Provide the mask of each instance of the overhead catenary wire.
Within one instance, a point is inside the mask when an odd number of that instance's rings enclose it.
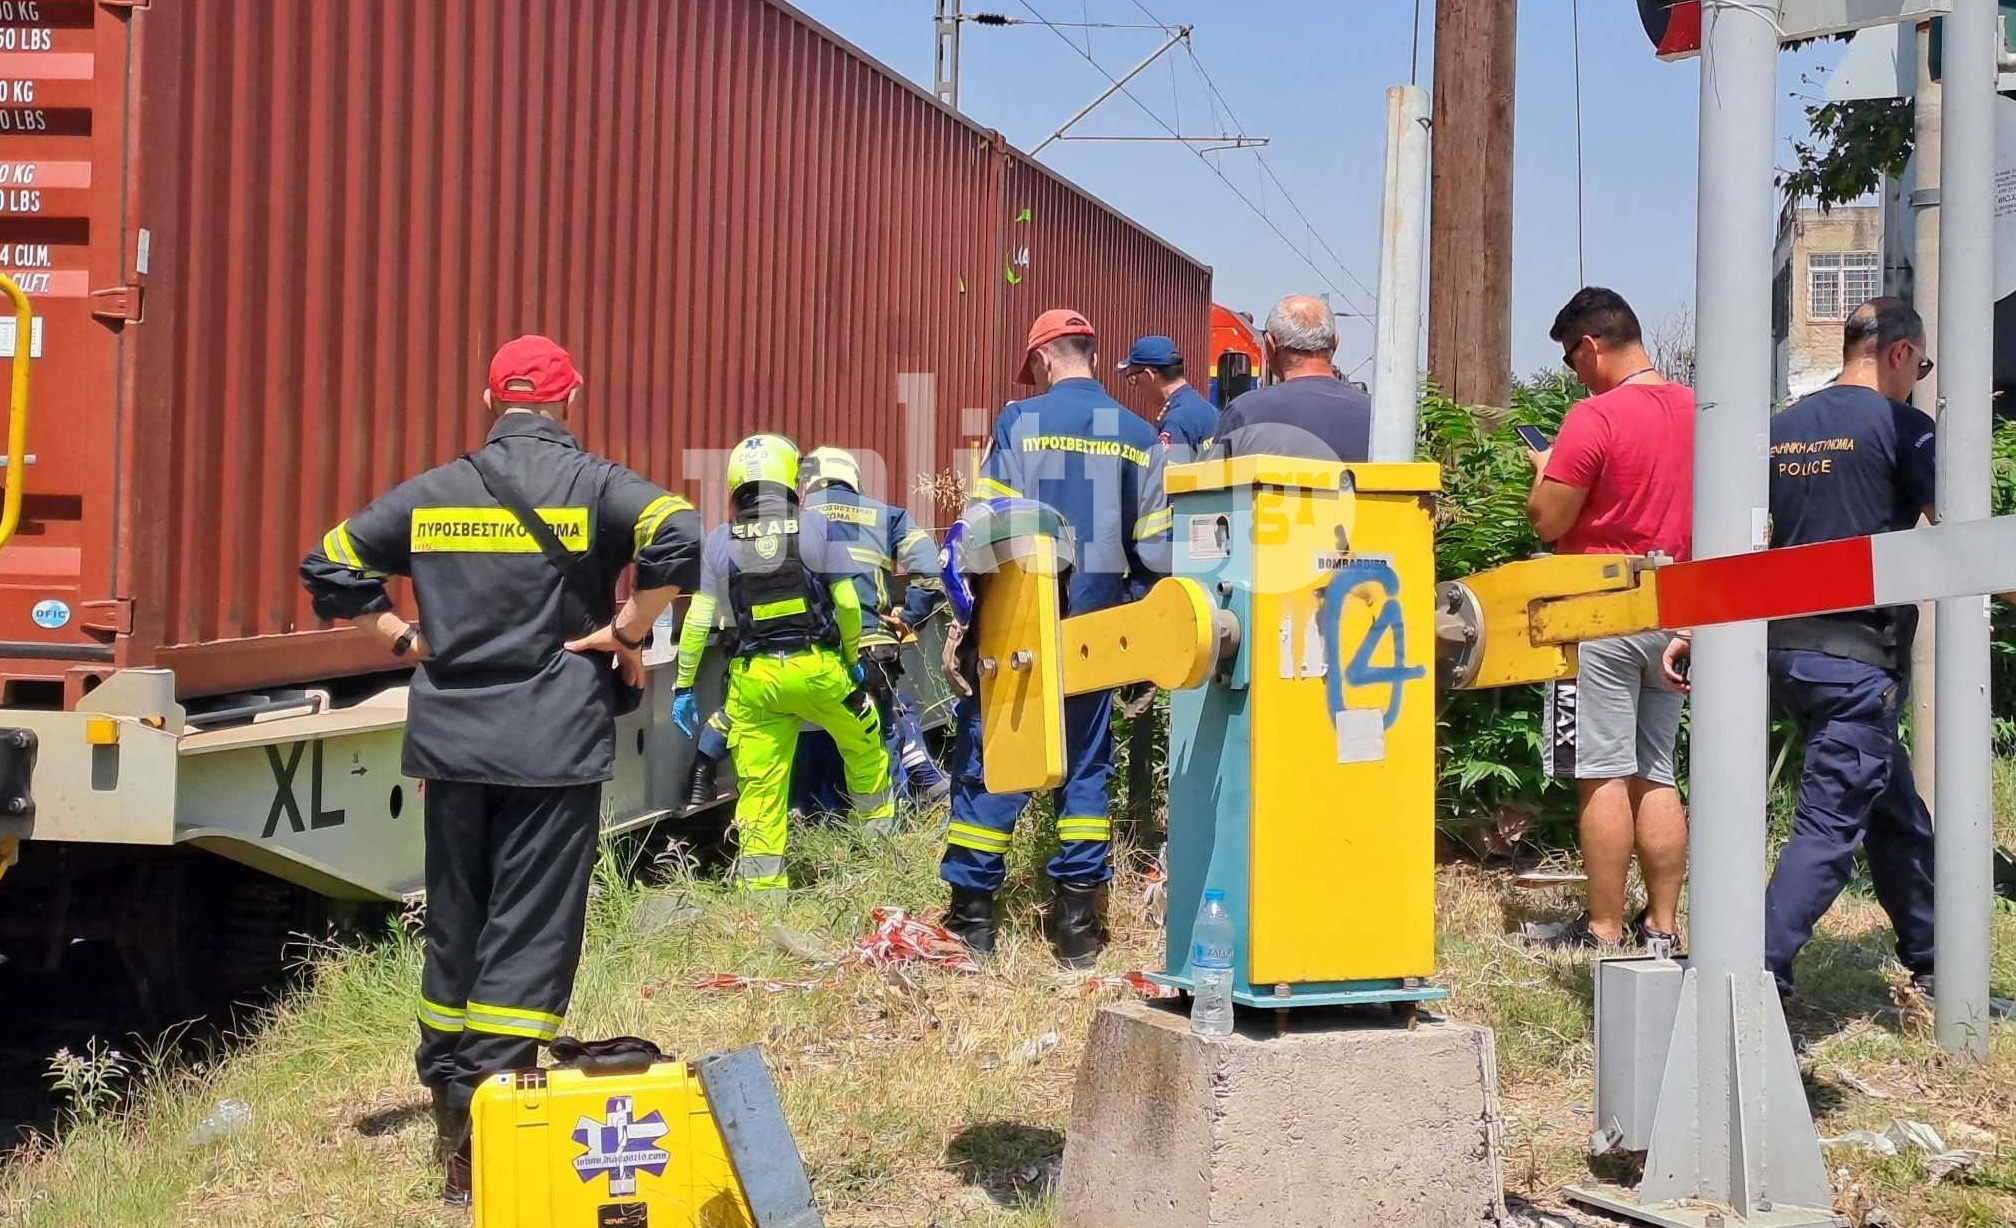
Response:
[[[962,13],[956,18],[959,22],[992,27],[1003,27],[1027,25],[1036,26],[1047,26],[1053,29],[1144,30],[1167,28],[1157,24],[1080,21],[1076,22],[1023,18],[1001,13],[980,12],[976,13]]]
[[[1185,142],[1202,164],[1273,233],[1319,277],[1334,295],[1355,310],[1339,314],[1368,320],[1372,318],[1371,311],[1338,285],[1302,247],[1298,246],[1264,209],[1234,183],[1215,162],[1201,151]],[[1348,279],[1376,301],[1376,296],[1340,259],[1309,223],[1306,216],[1287,194],[1285,187],[1269,168],[1264,168],[1264,173],[1272,178],[1309,231]],[[1017,0],[1039,24],[1052,27],[1052,33],[1111,82],[1118,83],[1112,74],[1059,29],[1027,0]],[[1118,89],[1145,114],[1172,137],[1180,137],[1180,133],[1129,89],[1122,84]],[[1238,133],[1244,132],[1231,108],[1199,63],[1198,67],[1218,105],[1223,107]],[[1174,28],[1162,23],[1138,0],[1133,0],[1134,4],[1166,31]],[[1193,64],[1197,62],[1192,51]]]
[[[1376,293],[1359,278],[1332,248],[1310,221],[1264,156],[1256,152],[1254,156],[1266,176],[1273,181],[1278,192],[1303,223],[1311,236],[1324,250],[1346,276],[1365,294],[1376,300]],[[1186,44],[1185,49],[1211,93],[1225,109],[1232,131],[1244,135],[1244,127],[1193,49]]]

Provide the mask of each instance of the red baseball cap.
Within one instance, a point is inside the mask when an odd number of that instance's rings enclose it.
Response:
[[[566,350],[548,337],[534,334],[517,337],[498,348],[489,367],[488,386],[495,399],[520,404],[547,404],[563,401],[584,382]]]
[[[1032,370],[1031,361],[1036,350],[1062,337],[1078,335],[1095,336],[1095,330],[1083,314],[1067,307],[1044,311],[1032,325],[1027,339],[1024,362],[1017,377],[1019,384],[1030,385],[1036,383]]]

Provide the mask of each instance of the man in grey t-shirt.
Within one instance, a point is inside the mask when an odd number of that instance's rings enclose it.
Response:
[[[1366,393],[1336,377],[1332,363],[1337,346],[1335,319],[1327,303],[1308,295],[1291,295],[1277,303],[1267,318],[1265,337],[1270,367],[1280,382],[1244,393],[1230,404],[1219,419],[1216,445],[1210,455],[1216,457],[1268,454],[1341,462],[1362,462],[1368,459],[1371,405]]]

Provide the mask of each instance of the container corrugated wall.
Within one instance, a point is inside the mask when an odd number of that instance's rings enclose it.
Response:
[[[1020,154],[1011,154],[1004,182],[1011,245],[1020,283],[1010,286],[1001,324],[999,358],[1008,376],[1020,365],[1029,325],[1041,310],[1063,305],[1082,311],[1098,331],[1102,380],[1131,408],[1153,422],[1161,410],[1158,398],[1126,388],[1112,373],[1138,335],[1170,335],[1188,359],[1204,364],[1208,347],[1210,272],[1066,181]]]
[[[516,332],[547,331],[571,348],[587,379],[576,427],[585,444],[716,507],[720,450],[757,429],[875,454],[885,497],[922,507],[918,477],[943,469],[1008,395],[1023,333],[1037,310],[1066,302],[1091,314],[1110,363],[1137,332],[1167,332],[1201,355],[1207,324],[1210,274],[775,0],[317,0],[157,0],[130,14],[131,82],[99,82],[100,109],[132,96],[127,226],[151,234],[145,321],[123,326],[118,367],[79,412],[110,414],[115,388],[131,403],[118,417],[123,463],[99,468],[95,549],[117,553],[116,593],[131,598],[132,633],[117,640],[119,664],[171,664],[186,695],[303,681],[384,665],[348,632],[319,628],[297,583],[297,560],[325,528],[398,480],[479,444],[487,424],[479,393],[491,349]],[[6,672],[61,671],[11,660]]]

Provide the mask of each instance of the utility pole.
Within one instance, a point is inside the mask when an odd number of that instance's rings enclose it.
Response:
[[[1428,93],[1412,85],[1388,88],[1382,244],[1376,319],[1370,459],[1376,462],[1404,462],[1416,459],[1424,222],[1430,149]]]
[[[1997,0],[1955,0],[1952,15],[1944,19],[1942,118],[1940,129],[1942,179],[1939,291],[1945,407],[1938,417],[1938,509],[1942,524],[1988,518],[1991,510],[1990,471],[1993,378],[1995,107],[2000,37]],[[1993,842],[1991,816],[1988,598],[1942,599],[1938,604],[1937,819],[1935,839],[1935,1031],[1943,1049],[1980,1061],[1987,1059],[1989,1024],[1989,929],[1992,912]]]
[[[1511,370],[1511,286],[1514,86],[1517,0],[1439,0],[1435,7],[1432,198],[1430,237],[1429,371],[1441,392],[1460,403],[1502,405],[1508,401]]]
[[[1939,272],[1941,141],[1941,85],[1932,77],[1930,65],[1931,25],[1929,21],[1917,25],[1915,43],[1917,70],[1914,110],[1915,185],[1910,198],[1914,227],[1912,302],[1924,322],[1929,353],[1942,356],[1939,328]],[[1920,602],[1918,624],[1910,661],[1912,769],[1922,797],[1936,813],[1936,605]],[[1936,419],[1939,415],[1939,370],[1935,370],[1917,385],[1912,397],[1916,406]]]
[[[935,74],[936,78],[934,92],[940,101],[955,111],[959,109],[959,70],[961,10],[962,0],[937,0]]]

